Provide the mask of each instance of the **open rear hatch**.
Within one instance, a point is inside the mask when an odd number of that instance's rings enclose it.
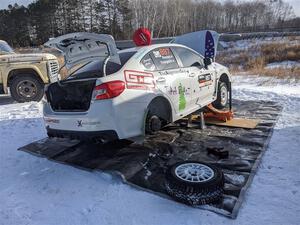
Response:
[[[44,46],[56,49],[62,53],[64,57],[64,66],[68,69],[70,69],[76,65],[89,62],[94,60],[99,59],[104,61],[109,59],[112,62],[120,64],[120,60],[117,48],[114,39],[111,35],[103,34],[88,33],[84,32],[77,33],[72,33],[68,34],[55,38],[51,39],[43,45]]]
[[[58,111],[62,112],[66,111],[79,112],[86,111],[89,109],[92,96],[96,81],[96,79],[90,79],[92,80],[68,81],[68,80],[51,84],[47,87],[46,93],[47,99],[51,106],[54,111]]]
[[[92,61],[99,60],[103,62],[103,74],[98,76],[106,76],[106,65],[108,61],[118,64],[122,64],[121,63],[114,39],[111,35],[80,32],[68,34],[56,38],[50,39],[47,43],[43,44],[48,47],[54,48],[60,51],[64,57],[64,66],[69,70],[77,65],[86,64]],[[49,85],[46,91],[47,100],[49,101],[51,106],[54,111],[86,111],[89,109],[91,100],[97,77],[91,73],[95,78],[85,79],[77,80],[79,79],[67,79],[64,81],[60,81]]]

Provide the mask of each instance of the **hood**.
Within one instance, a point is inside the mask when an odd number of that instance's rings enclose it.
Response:
[[[217,47],[219,36],[219,35],[216,31],[202,30],[204,31],[199,31],[185,34],[180,36],[175,37],[175,39],[171,42],[184,45],[194,50],[203,56],[207,58],[211,58],[214,59],[216,55],[217,51]]]
[[[31,62],[42,61],[55,60],[57,59],[54,55],[46,53],[40,53],[36,54],[12,54],[0,55],[0,62]]]

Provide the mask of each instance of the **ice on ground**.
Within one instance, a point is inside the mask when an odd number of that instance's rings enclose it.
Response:
[[[208,211],[195,209],[134,188],[122,183],[119,177],[100,172],[92,173],[36,157],[16,150],[21,146],[45,137],[46,133],[43,124],[41,103],[29,103],[0,105],[0,225],[65,225],[134,224],[138,225],[157,224],[185,224],[190,225],[199,224],[227,224],[250,225],[256,224],[273,225],[300,225],[300,150],[300,84],[292,80],[284,80],[252,76],[234,76],[233,95],[236,99],[247,100],[269,100],[276,101],[284,107],[282,114],[275,128],[270,144],[252,184],[248,190],[237,220],[232,220]]]

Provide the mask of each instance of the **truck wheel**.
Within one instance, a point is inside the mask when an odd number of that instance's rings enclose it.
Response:
[[[10,90],[12,98],[18,102],[41,101],[40,100],[42,99],[44,92],[44,85],[41,81],[34,77],[30,75],[20,75],[12,79],[10,86]]]
[[[187,161],[185,162],[181,162],[174,165],[169,168],[166,174],[166,180],[165,185],[167,193],[176,200],[183,203],[190,205],[197,205],[208,204],[216,202],[222,198],[223,192],[224,180],[224,176],[222,172],[219,168],[213,166],[205,163],[194,161]]]
[[[229,99],[228,88],[227,84],[223,82],[219,82],[218,86],[217,99],[212,103],[215,108],[219,109],[223,109],[228,105]]]

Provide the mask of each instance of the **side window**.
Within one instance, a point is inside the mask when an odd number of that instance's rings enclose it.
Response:
[[[177,54],[181,60],[184,67],[188,67],[195,66],[203,67],[203,59],[198,55],[188,49],[180,47],[174,47],[174,49]]]
[[[150,55],[151,54],[146,54],[148,55],[145,55],[143,59],[141,61],[142,64],[146,70],[152,71],[156,70],[156,67]]]
[[[179,67],[175,57],[172,52],[170,48],[166,47],[168,48],[160,48],[156,49],[151,52],[151,55],[153,59],[154,60],[158,70],[162,70],[175,69]]]

